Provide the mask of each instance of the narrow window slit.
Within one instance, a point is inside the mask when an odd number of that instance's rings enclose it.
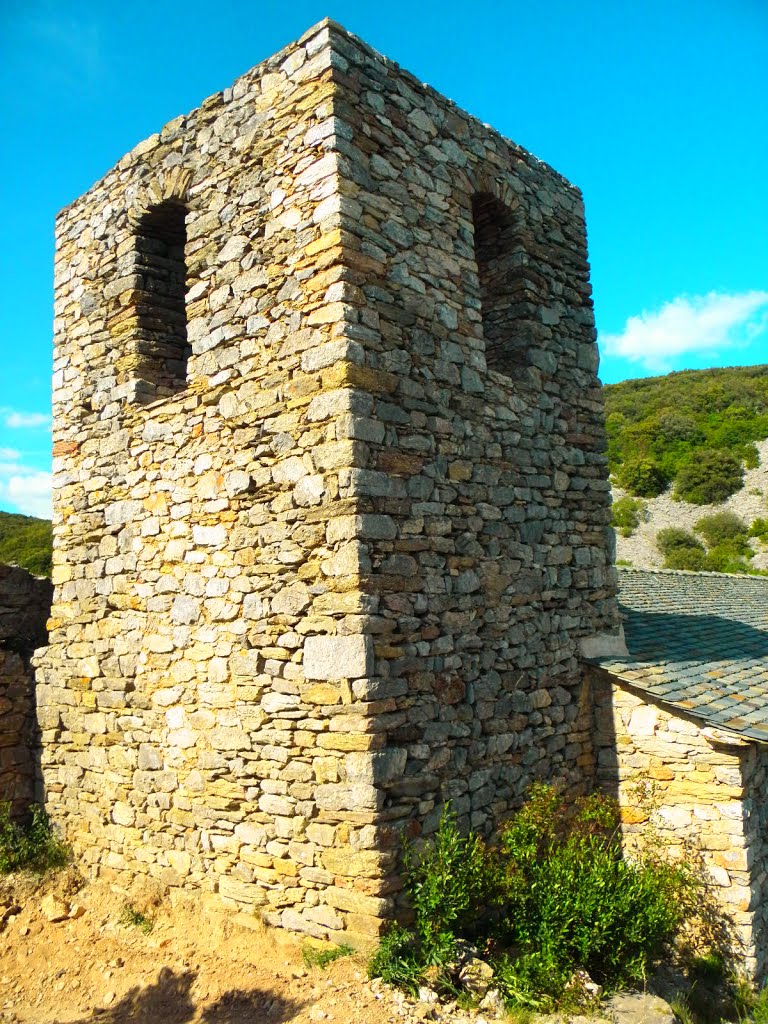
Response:
[[[191,352],[187,337],[186,299],[187,275],[185,258],[186,228],[185,221],[186,211],[183,204],[169,200],[151,208],[140,218],[136,240],[135,263],[140,285],[135,297],[136,331],[136,372],[138,396],[149,399],[179,392],[186,386],[188,363]]]
[[[532,327],[538,304],[536,275],[531,268],[515,215],[509,207],[489,193],[478,193],[473,197],[472,208],[476,259],[480,291],[482,326],[486,349],[486,359],[488,368],[513,377],[530,365],[529,352],[532,342]]]

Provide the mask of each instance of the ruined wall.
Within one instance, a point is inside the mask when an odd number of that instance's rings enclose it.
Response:
[[[614,625],[606,474],[580,198],[562,178],[327,22],[299,41],[138,146],[57,221],[54,393],[54,600],[50,645],[40,659],[38,697],[47,806],[87,866],[123,878],[145,871],[170,886],[206,889],[237,906],[261,905],[269,922],[331,938],[372,936],[395,907],[397,831],[431,829],[446,798],[478,827],[490,828],[536,775],[584,788],[592,770],[588,709],[580,699],[578,640]],[[473,249],[473,196],[492,188],[521,216],[510,227],[525,243],[499,265]],[[480,310],[481,276],[498,322],[522,325],[526,366],[513,377],[486,369]],[[186,263],[186,333],[178,315],[179,254]]]
[[[599,785],[618,796],[623,809],[624,833],[629,842],[642,841],[650,824],[673,855],[685,853],[686,843],[703,855],[713,894],[733,924],[734,950],[759,982],[763,982],[768,964],[768,936],[763,898],[766,881],[765,815],[765,791],[768,756],[764,747],[704,729],[692,718],[675,714],[595,670],[593,680],[596,730],[595,735]],[[637,798],[651,786],[651,800]]]
[[[50,580],[36,578],[23,569],[0,564],[0,802],[10,801],[13,814],[23,813],[35,798],[35,749],[34,676],[29,661],[32,651],[45,642],[47,621],[51,602]]]

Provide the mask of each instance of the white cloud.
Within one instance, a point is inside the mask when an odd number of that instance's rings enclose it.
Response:
[[[4,425],[11,429],[36,428],[50,425],[50,415],[39,413],[26,413],[13,410],[10,410],[5,413]]]
[[[627,320],[624,330],[619,334],[609,334],[601,336],[601,346],[607,354],[642,363],[651,371],[666,372],[673,368],[671,360],[685,353],[718,355],[722,350],[746,346],[768,327],[768,291],[752,291],[746,293],[731,295],[714,292],[701,296],[680,296],[665,304],[656,312],[646,311]]]
[[[5,488],[8,498],[22,513],[42,518],[51,518],[51,499],[52,473],[40,471],[34,471],[27,474],[10,476]],[[0,485],[0,493],[2,493],[2,485]]]
[[[13,449],[0,448],[0,507],[25,514],[49,519],[51,515],[51,497],[52,477],[51,473],[21,461],[23,455]]]

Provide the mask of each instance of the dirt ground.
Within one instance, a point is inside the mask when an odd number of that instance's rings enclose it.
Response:
[[[230,915],[208,908],[202,900],[173,906],[157,892],[143,887],[129,894],[99,882],[86,885],[73,867],[40,879],[27,874],[0,878],[0,1024],[331,1024],[496,1024],[495,1013],[459,1009],[454,1002],[437,1002],[429,992],[420,1002],[367,977],[365,958],[360,954],[344,956],[324,968],[304,965],[303,946],[328,947],[279,930],[266,929],[255,917],[244,914]],[[527,1016],[540,1024],[678,1024],[667,1001],[648,991],[616,996],[604,1006],[600,1017]],[[142,919],[126,920],[126,903],[153,923],[150,931],[141,928]]]
[[[146,917],[155,919],[151,932],[125,921],[125,896],[100,883],[85,885],[73,869],[54,874],[44,881],[22,875],[0,880],[0,941],[0,1023],[5,1024],[89,1024],[187,1024],[193,1022],[208,1024],[319,1024],[375,1024],[424,1017],[428,1008],[406,1003],[402,996],[367,980],[364,958],[358,954],[337,960],[324,969],[303,965],[301,938],[265,928],[254,918],[230,916],[144,899]],[[65,913],[69,916],[55,922],[49,918]]]

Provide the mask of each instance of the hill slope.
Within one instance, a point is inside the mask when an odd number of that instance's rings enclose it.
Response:
[[[614,522],[617,527],[617,559],[641,567],[703,568],[718,571],[754,571],[768,568],[768,365],[681,372],[606,386],[605,393],[608,452],[614,499]],[[668,531],[661,537],[679,550],[663,555],[658,546],[658,531]],[[708,528],[719,535],[715,538],[707,534]]]
[[[760,461],[759,466],[745,471],[743,487],[720,504],[703,506],[673,499],[671,488],[659,496],[642,500],[641,520],[628,536],[623,536],[621,530],[617,529],[617,561],[640,568],[662,568],[665,564],[665,557],[657,546],[658,531],[672,528],[685,531],[701,540],[694,527],[701,519],[727,511],[740,518],[747,527],[756,521],[768,517],[768,439],[757,444]],[[748,542],[753,553],[753,558],[741,556],[741,560],[752,570],[768,570],[768,538],[749,537]],[[619,501],[627,496],[625,491],[613,484],[614,509]],[[738,567],[731,563],[729,571],[735,571]],[[714,568],[706,563],[699,568]]]
[[[0,512],[0,563],[20,565],[36,575],[51,575],[51,521],[5,512]]]
[[[609,466],[618,485],[636,495],[652,497],[663,492],[671,483],[679,496],[698,505],[722,501],[741,487],[743,468],[754,468],[758,463],[754,443],[768,437],[768,365],[675,372],[661,377],[625,381],[604,387]]]

